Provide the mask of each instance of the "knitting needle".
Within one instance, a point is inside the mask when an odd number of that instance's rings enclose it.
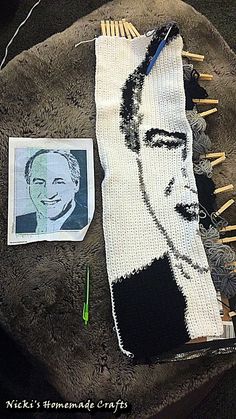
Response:
[[[218,111],[218,109],[216,108],[212,108],[212,109],[207,110],[209,111],[205,111],[198,114],[202,117],[204,117],[214,113]]]
[[[168,36],[172,28],[172,25],[171,25],[166,34],[163,40],[161,40],[154,55],[151,60],[147,68],[146,75],[148,75],[153,67],[159,56],[164,47],[165,47]]]
[[[85,325],[87,325],[89,318],[89,294],[90,270],[89,266],[87,266],[86,269],[86,295],[84,304],[83,309],[83,319],[85,323]]]
[[[102,20],[101,23],[101,27],[102,35],[106,35],[106,29],[104,20]]]
[[[217,210],[215,214],[217,215],[215,216],[219,216],[221,214],[235,202],[234,199],[232,199],[228,200],[218,211]]]
[[[225,155],[222,156],[211,162],[211,167],[213,167],[221,163],[226,159]]]
[[[219,102],[219,100],[215,99],[192,99],[193,103],[198,104],[218,104]]]
[[[233,226],[229,226],[223,227],[220,231],[220,232],[224,232],[236,230],[236,225],[231,225]],[[236,261],[234,262],[232,263],[236,265]]]
[[[125,37],[124,26],[123,27],[123,23],[120,19],[119,24],[119,26],[121,37]]]
[[[115,36],[119,37],[119,28],[118,21],[116,21],[114,22],[115,26]]]
[[[234,185],[232,184],[228,184],[230,185],[226,185],[226,186],[215,189],[214,194],[216,194],[224,192],[232,191],[234,189]]]

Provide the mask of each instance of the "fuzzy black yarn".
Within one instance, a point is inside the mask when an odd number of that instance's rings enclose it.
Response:
[[[200,222],[204,227],[208,229],[212,223],[211,219],[209,215],[216,211],[216,198],[214,194],[215,186],[215,185],[212,179],[203,174],[199,175],[200,174],[195,174],[196,185],[197,185],[199,203],[201,212],[204,211],[206,216],[205,217],[205,218],[200,217]],[[203,210],[206,209],[208,213],[208,214]]]
[[[130,278],[121,278],[121,281],[112,284],[114,307],[124,349],[129,351],[134,354],[135,360],[152,357],[175,348],[184,343],[190,340],[186,327],[185,317],[186,303],[184,296],[176,284],[170,265],[168,257],[164,256],[163,258],[155,259],[151,266],[145,267],[143,270],[133,274]]]
[[[193,99],[202,99],[208,97],[208,94],[206,90],[201,86],[200,86],[198,81],[199,77],[199,74],[194,68],[191,73],[191,78],[188,80],[184,80],[184,84],[186,103],[186,110],[191,110],[194,108],[194,104],[192,100]]]

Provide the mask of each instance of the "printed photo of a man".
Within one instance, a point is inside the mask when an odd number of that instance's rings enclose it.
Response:
[[[29,158],[25,166],[24,175],[28,188],[29,196],[35,211],[16,216],[16,233],[33,233],[40,234],[57,232],[61,230],[81,230],[88,222],[88,214],[86,205],[82,205],[78,198],[81,190],[81,169],[78,161],[74,154],[69,150],[62,150],[40,149]]]

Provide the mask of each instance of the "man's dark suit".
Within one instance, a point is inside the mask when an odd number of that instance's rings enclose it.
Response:
[[[63,224],[60,230],[80,230],[88,224],[88,216],[87,207],[83,207],[77,204],[74,210],[70,216],[66,220]],[[31,213],[19,216],[16,217],[16,233],[32,233],[36,232],[37,224],[37,217],[36,213]]]

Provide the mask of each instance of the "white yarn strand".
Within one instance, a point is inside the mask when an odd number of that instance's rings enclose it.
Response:
[[[75,48],[82,44],[91,42],[95,41],[97,37],[95,37],[92,39],[81,41],[79,43],[75,44]]]
[[[28,14],[26,18],[21,23],[18,27],[13,36],[7,45],[5,50],[5,54],[3,59],[0,65],[0,70],[2,70],[2,68],[6,60],[8,54],[8,50],[13,41],[19,32],[19,31],[21,28],[27,21],[31,15],[33,11],[41,2],[41,0],[38,0],[31,9]]]

